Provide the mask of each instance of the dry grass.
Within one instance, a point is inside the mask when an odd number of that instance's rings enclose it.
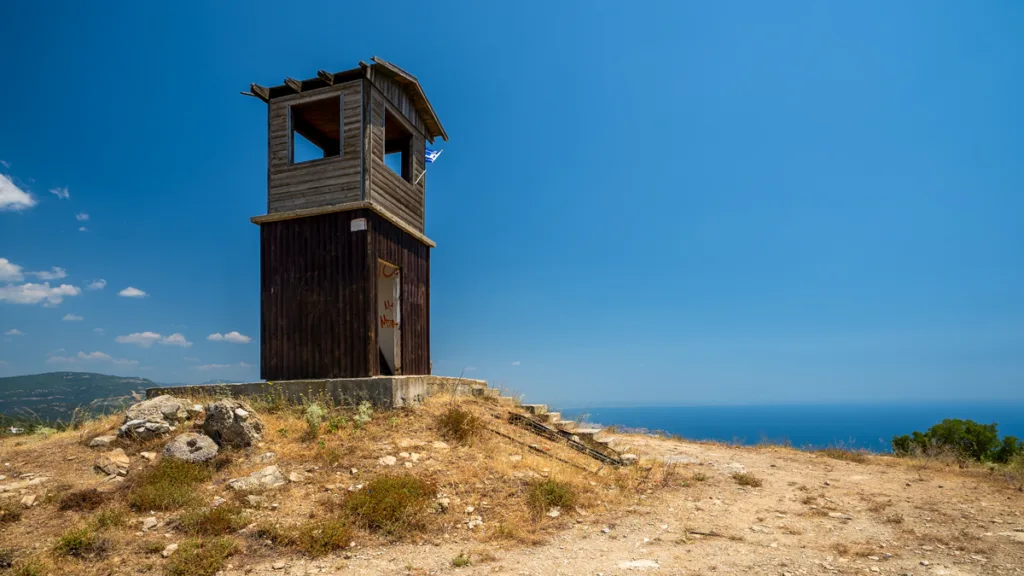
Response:
[[[98,531],[125,527],[128,523],[128,511],[122,507],[116,506],[101,509],[92,516],[91,523]]]
[[[238,506],[223,505],[215,508],[204,508],[189,510],[179,517],[178,524],[182,531],[193,536],[222,536],[235,532],[245,527],[249,521],[249,515]]]
[[[0,525],[19,521],[22,517],[22,511],[18,504],[9,500],[7,501],[0,501]]]
[[[331,519],[312,520],[296,526],[285,526],[276,523],[264,522],[255,529],[254,536],[268,541],[275,546],[294,549],[302,552],[313,558],[324,556],[332,552],[346,548],[353,541],[354,533],[349,523],[344,518],[329,518]]]
[[[137,510],[174,510],[201,505],[203,498],[197,490],[199,484],[209,481],[212,475],[211,467],[200,464],[194,464],[168,458],[161,459],[157,465],[144,471],[129,482],[127,499],[130,506]]]
[[[867,507],[868,510],[874,513],[879,513],[884,511],[889,508],[893,504],[892,500],[874,500],[869,503]]]
[[[867,557],[875,553],[876,551],[874,547],[865,543],[857,543],[837,542],[832,545],[832,549],[841,556]]]
[[[99,535],[92,527],[81,527],[66,531],[59,537],[53,548],[54,553],[58,555],[71,556],[81,558],[95,558],[104,555],[110,548],[110,540]]]
[[[390,538],[402,538],[425,527],[428,509],[436,492],[435,486],[429,482],[410,474],[400,475],[385,475],[374,478],[362,489],[351,494],[345,502],[345,511],[353,520],[366,529],[380,533]]]
[[[176,553],[172,555],[169,562],[166,566],[165,572],[166,576],[213,576],[223,569],[226,559],[238,552],[238,544],[231,538],[215,538],[213,539],[190,539],[182,543]]]
[[[90,488],[91,489],[77,490],[66,492],[58,499],[58,509],[62,511],[76,510],[77,511],[92,511],[102,506],[107,501],[107,495]]]
[[[526,503],[535,516],[541,516],[554,507],[567,511],[574,509],[578,501],[578,496],[574,487],[569,483],[551,479],[529,482],[526,487]]]
[[[732,478],[741,486],[758,488],[763,486],[763,481],[755,475],[751,473],[733,473]]]
[[[845,449],[840,447],[829,447],[819,452],[820,454],[833,459],[863,464],[869,462],[868,456],[864,452]]]
[[[444,439],[462,444],[466,444],[475,438],[483,428],[482,420],[470,411],[453,405],[436,416],[436,425],[439,435]]]

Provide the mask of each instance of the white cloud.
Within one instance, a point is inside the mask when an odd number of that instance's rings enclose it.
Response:
[[[24,334],[19,330],[15,328],[3,333],[7,336],[19,336]]]
[[[73,357],[49,356],[46,363],[53,364],[74,363],[78,361]]]
[[[46,362],[50,364],[73,364],[81,361],[90,362],[109,362],[115,365],[126,366],[136,366],[140,363],[136,360],[122,359],[116,359],[106,353],[99,351],[88,353],[81,351],[75,356],[69,356],[67,357],[50,355]]]
[[[14,285],[0,286],[0,301],[5,301],[16,304],[37,304],[42,302],[44,306],[53,306],[61,303],[64,297],[80,295],[81,291],[78,287],[66,284],[55,287],[51,287],[47,281],[41,284],[28,283],[20,285]]]
[[[14,264],[5,258],[0,258],[0,281],[5,282],[17,282],[22,281],[24,277],[21,267]]]
[[[37,277],[38,279],[46,281],[67,278],[67,272],[62,268],[54,266],[50,271],[27,272],[26,274]]]
[[[107,283],[104,279],[100,279],[92,282],[87,285],[87,289],[92,290],[99,290],[104,289]]]
[[[519,361],[513,361],[512,364],[512,366],[520,366],[521,364],[521,362]]]
[[[129,286],[119,292],[119,296],[125,297],[138,298],[142,298],[148,295],[147,293],[139,289]]]
[[[70,313],[69,313],[64,316],[62,320],[67,321],[82,321],[84,318],[81,316]]]
[[[102,335],[104,333],[104,329],[102,328],[94,328],[93,331],[97,333]]]
[[[69,199],[69,191],[67,187],[57,187],[49,190],[50,193],[56,196],[60,199]]]
[[[251,338],[236,331],[233,331],[226,334],[215,333],[208,336],[206,340],[213,341],[224,341],[232,343],[247,343],[251,341]]]
[[[164,345],[172,345],[187,348],[191,347],[192,343],[188,341],[183,335],[179,333],[175,333],[164,338],[160,340],[160,343]]]
[[[111,356],[102,352],[97,351],[87,354],[80,351],[77,356],[79,359],[86,360],[94,360],[111,361],[113,360]]]
[[[79,229],[80,232],[87,232],[88,230],[85,226],[81,226]]]
[[[116,342],[124,344],[134,344],[143,348],[149,348],[155,343],[159,341],[162,337],[159,333],[148,332],[135,333],[125,336],[119,336],[115,338]]]
[[[89,216],[88,214],[83,212],[84,213],[80,213],[76,214],[76,219],[79,221],[88,221],[90,217]]]
[[[202,371],[217,370],[221,370],[231,368],[241,368],[245,369],[253,367],[251,365],[243,361],[235,364],[209,364],[197,366],[195,368]]]
[[[16,186],[10,178],[4,174],[0,174],[0,211],[19,211],[33,207],[37,202],[29,193]]]
[[[182,334],[176,333],[165,337],[158,333],[148,331],[140,333],[133,333],[126,336],[122,335],[115,338],[115,342],[126,344],[133,344],[143,348],[150,348],[155,343],[159,343],[163,345],[170,345],[188,348],[193,345]]]

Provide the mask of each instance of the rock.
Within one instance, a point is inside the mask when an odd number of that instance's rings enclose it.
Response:
[[[248,495],[245,499],[247,503],[251,507],[256,508],[260,508],[265,502],[265,498],[261,496],[253,495]]]
[[[162,558],[167,558],[173,554],[178,548],[178,543],[172,543],[165,547],[161,554]]]
[[[257,462],[264,463],[269,462],[275,460],[277,456],[275,452],[266,452],[257,457]]]
[[[140,452],[139,455],[147,460],[151,462],[154,461],[157,455],[155,452]]]
[[[397,462],[397,458],[389,455],[382,457],[378,460],[379,464],[386,466],[394,466]]]
[[[10,483],[11,484],[0,485],[0,493],[18,491],[29,487],[38,485],[48,480],[48,477],[36,477],[32,478]]]
[[[158,524],[158,520],[154,517],[150,517],[142,520],[142,529],[145,531],[155,528]]]
[[[278,561],[273,564],[272,567],[275,570],[281,570],[285,568],[286,567],[286,563],[282,561]]]
[[[746,473],[746,469],[744,465],[735,462],[731,462],[724,465],[723,468],[724,471],[729,474],[741,474]]]
[[[926,567],[930,565],[930,562],[926,560],[922,560],[921,562],[920,560],[920,565]]]
[[[609,534],[611,531],[611,529],[606,527],[602,529],[601,532],[605,534]]]
[[[188,418],[187,405],[181,400],[169,395],[161,395],[135,404],[128,408],[126,412],[125,422],[133,420],[145,420],[152,416],[157,416],[171,423],[182,421]]]
[[[515,462],[521,461],[523,456],[518,454],[514,454],[509,456],[509,460]]]
[[[282,475],[277,466],[269,466],[253,473],[245,477],[231,480],[227,484],[228,488],[237,491],[251,491],[275,488],[287,484],[286,478]]]
[[[20,504],[24,507],[28,508],[34,506],[36,499],[36,495],[26,495],[20,500]]]
[[[426,444],[424,441],[413,440],[406,438],[398,440],[397,445],[401,448],[405,448],[420,447]]]
[[[829,517],[844,520],[852,520],[853,518],[851,515],[842,513],[834,512],[830,512],[828,515]]]
[[[98,436],[94,438],[88,443],[88,447],[93,448],[105,448],[109,446],[115,439],[116,441],[116,436],[106,435]]]
[[[217,456],[219,448],[215,442],[210,437],[197,433],[189,432],[178,436],[172,440],[165,446],[163,454],[167,457],[193,463],[207,462]]]
[[[263,424],[253,413],[252,409],[245,403],[235,400],[228,399],[209,404],[206,408],[206,416],[202,426],[203,432],[215,441],[219,446],[230,445],[239,448],[251,446],[260,440],[264,428]]]
[[[467,523],[467,527],[471,530],[479,526],[483,525],[482,517],[478,516],[473,516]]]
[[[403,463],[404,467],[408,468],[412,468],[414,466],[412,462],[408,461]]]
[[[465,510],[466,515],[467,514],[470,514],[474,512],[475,508],[472,506],[467,506]]]
[[[218,496],[213,499],[212,503],[212,507],[216,508],[220,506],[226,502],[226,499]]]
[[[95,488],[97,492],[104,493],[110,493],[116,491],[124,481],[124,477],[112,475],[105,479]]]
[[[450,449],[450,446],[446,443],[442,441],[434,441],[431,445],[433,449],[446,450]]]
[[[195,404],[190,406],[186,407],[186,411],[190,420],[195,418],[204,412],[203,406],[199,404]]]
[[[634,560],[619,562],[617,566],[621,569],[632,570],[638,570],[659,569],[660,567],[659,563],[653,560]]]
[[[169,422],[158,415],[152,415],[144,419],[137,419],[127,420],[118,430],[118,436],[124,438],[132,438],[140,440],[150,440],[159,436],[167,434],[171,432],[173,428]]]
[[[638,463],[639,457],[635,454],[630,453],[620,454],[620,459],[624,464],[628,465],[632,465]]]
[[[301,483],[306,481],[308,477],[306,473],[299,471],[293,471],[288,476],[288,481],[295,483]]]
[[[551,508],[546,514],[547,516],[551,518],[555,518],[559,517],[561,513],[559,509],[557,508]]]
[[[449,508],[451,503],[450,499],[446,497],[441,497],[436,500],[437,506],[438,511],[442,513],[446,512]]]
[[[112,476],[122,476],[126,475],[130,462],[129,458],[122,449],[119,448],[108,452],[101,453],[96,462],[95,467],[105,473]]]
[[[422,456],[422,454],[414,452],[412,453],[411,453],[409,459],[413,462],[418,462],[419,460]]]

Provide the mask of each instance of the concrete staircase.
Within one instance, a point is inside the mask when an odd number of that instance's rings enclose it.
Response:
[[[510,422],[523,426],[538,434],[549,438],[558,437],[562,438],[575,448],[597,459],[613,465],[628,465],[636,463],[636,456],[631,454],[621,454],[611,446],[608,439],[597,437],[603,429],[571,420],[563,420],[560,412],[549,411],[547,405],[541,404],[525,404],[520,407],[526,412],[525,418],[530,422],[524,423],[522,418],[517,418],[514,414],[510,414]]]

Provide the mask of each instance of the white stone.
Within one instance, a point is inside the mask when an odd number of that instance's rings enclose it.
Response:
[[[178,548],[178,544],[172,543],[165,547],[161,554],[163,558],[167,558],[173,554]]]
[[[94,448],[105,448],[109,446],[115,439],[116,441],[116,436],[104,435],[102,436],[98,436],[92,439],[88,444],[89,447]]]
[[[154,528],[158,525],[158,521],[156,517],[150,517],[142,520],[142,527],[145,532],[153,528]]]
[[[286,484],[287,480],[281,473],[277,466],[270,466],[254,472],[246,477],[230,480],[227,484],[228,488],[237,491],[246,491],[276,488]]]
[[[36,495],[26,495],[21,499],[20,504],[26,508],[30,507],[34,505],[36,500]]]
[[[551,518],[555,518],[559,517],[561,513],[559,509],[557,508],[551,508],[546,514],[547,516]]]
[[[619,562],[617,566],[621,569],[634,570],[644,570],[659,569],[660,567],[659,563],[653,560],[633,560],[631,561],[627,561]]]
[[[388,455],[382,457],[378,460],[379,464],[386,466],[394,466],[397,462],[397,458],[393,456]]]

